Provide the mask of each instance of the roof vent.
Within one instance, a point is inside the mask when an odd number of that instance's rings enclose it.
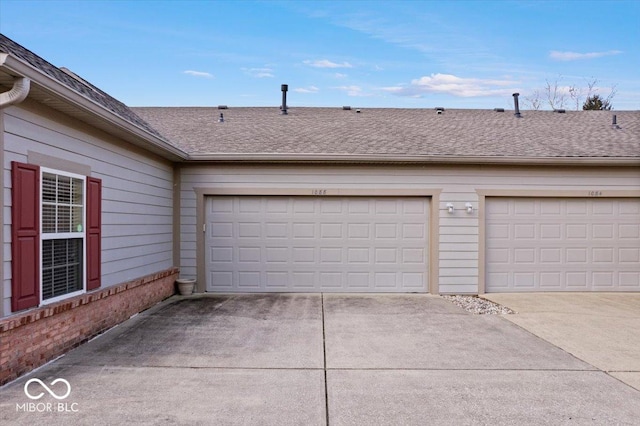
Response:
[[[514,98],[514,107],[515,111],[514,116],[517,118],[521,118],[521,114],[519,108],[519,100],[518,102],[519,93],[515,93],[512,95]]]
[[[356,109],[356,113],[361,113],[361,110],[360,109]]]
[[[283,84],[281,85],[282,97],[281,114],[283,115],[287,115],[288,113],[287,111],[286,94],[288,90],[288,86],[287,84]]]
[[[612,115],[612,123],[611,127],[614,129],[621,129],[621,128],[617,123],[617,117],[614,113],[614,115]]]
[[[554,113],[558,113],[562,114],[566,113],[566,110],[564,109],[554,109],[553,111]]]
[[[442,115],[444,111],[439,109],[437,111],[436,109],[436,114],[438,115]]]
[[[218,121],[219,123],[223,123],[224,121],[224,117],[223,113],[220,113]]]
[[[444,112],[445,110],[445,108],[443,107],[436,107],[435,110],[437,111]]]
[[[504,108],[494,108],[493,111],[498,112],[503,112],[505,111]]]
[[[351,106],[343,106],[342,109],[345,110],[351,110]]]
[[[218,105],[217,109],[218,108],[220,110],[224,110],[228,109],[228,106],[226,105]]]

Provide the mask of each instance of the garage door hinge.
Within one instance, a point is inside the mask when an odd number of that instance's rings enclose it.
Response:
[[[203,233],[206,233],[206,224],[203,224]]]

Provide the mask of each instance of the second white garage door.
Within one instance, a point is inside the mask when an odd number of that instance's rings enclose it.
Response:
[[[640,291],[640,199],[573,198],[569,199],[553,198],[544,199],[524,198],[488,198],[486,204],[486,288],[488,292],[549,291]]]
[[[428,288],[428,211],[429,202],[428,198],[356,197],[211,196],[206,198],[206,261],[207,291],[220,292],[426,292]]]

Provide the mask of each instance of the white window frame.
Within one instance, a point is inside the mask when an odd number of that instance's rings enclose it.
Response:
[[[39,269],[40,267],[39,292],[40,306],[53,303],[86,293],[87,276],[86,265],[87,260],[86,245],[86,218],[87,210],[86,199],[87,195],[86,176],[54,169],[42,167],[40,169],[39,196],[38,200],[39,216],[40,243],[39,254]],[[82,203],[83,207],[82,220],[82,232],[56,233],[43,233],[43,177],[45,173],[53,174],[82,180],[83,189],[82,194]],[[57,239],[78,239],[82,238],[82,289],[62,295],[46,299],[43,299],[43,241]]]

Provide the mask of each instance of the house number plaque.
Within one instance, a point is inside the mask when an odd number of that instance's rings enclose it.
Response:
[[[327,195],[327,189],[312,189],[311,192],[312,195],[317,196],[323,196]]]

